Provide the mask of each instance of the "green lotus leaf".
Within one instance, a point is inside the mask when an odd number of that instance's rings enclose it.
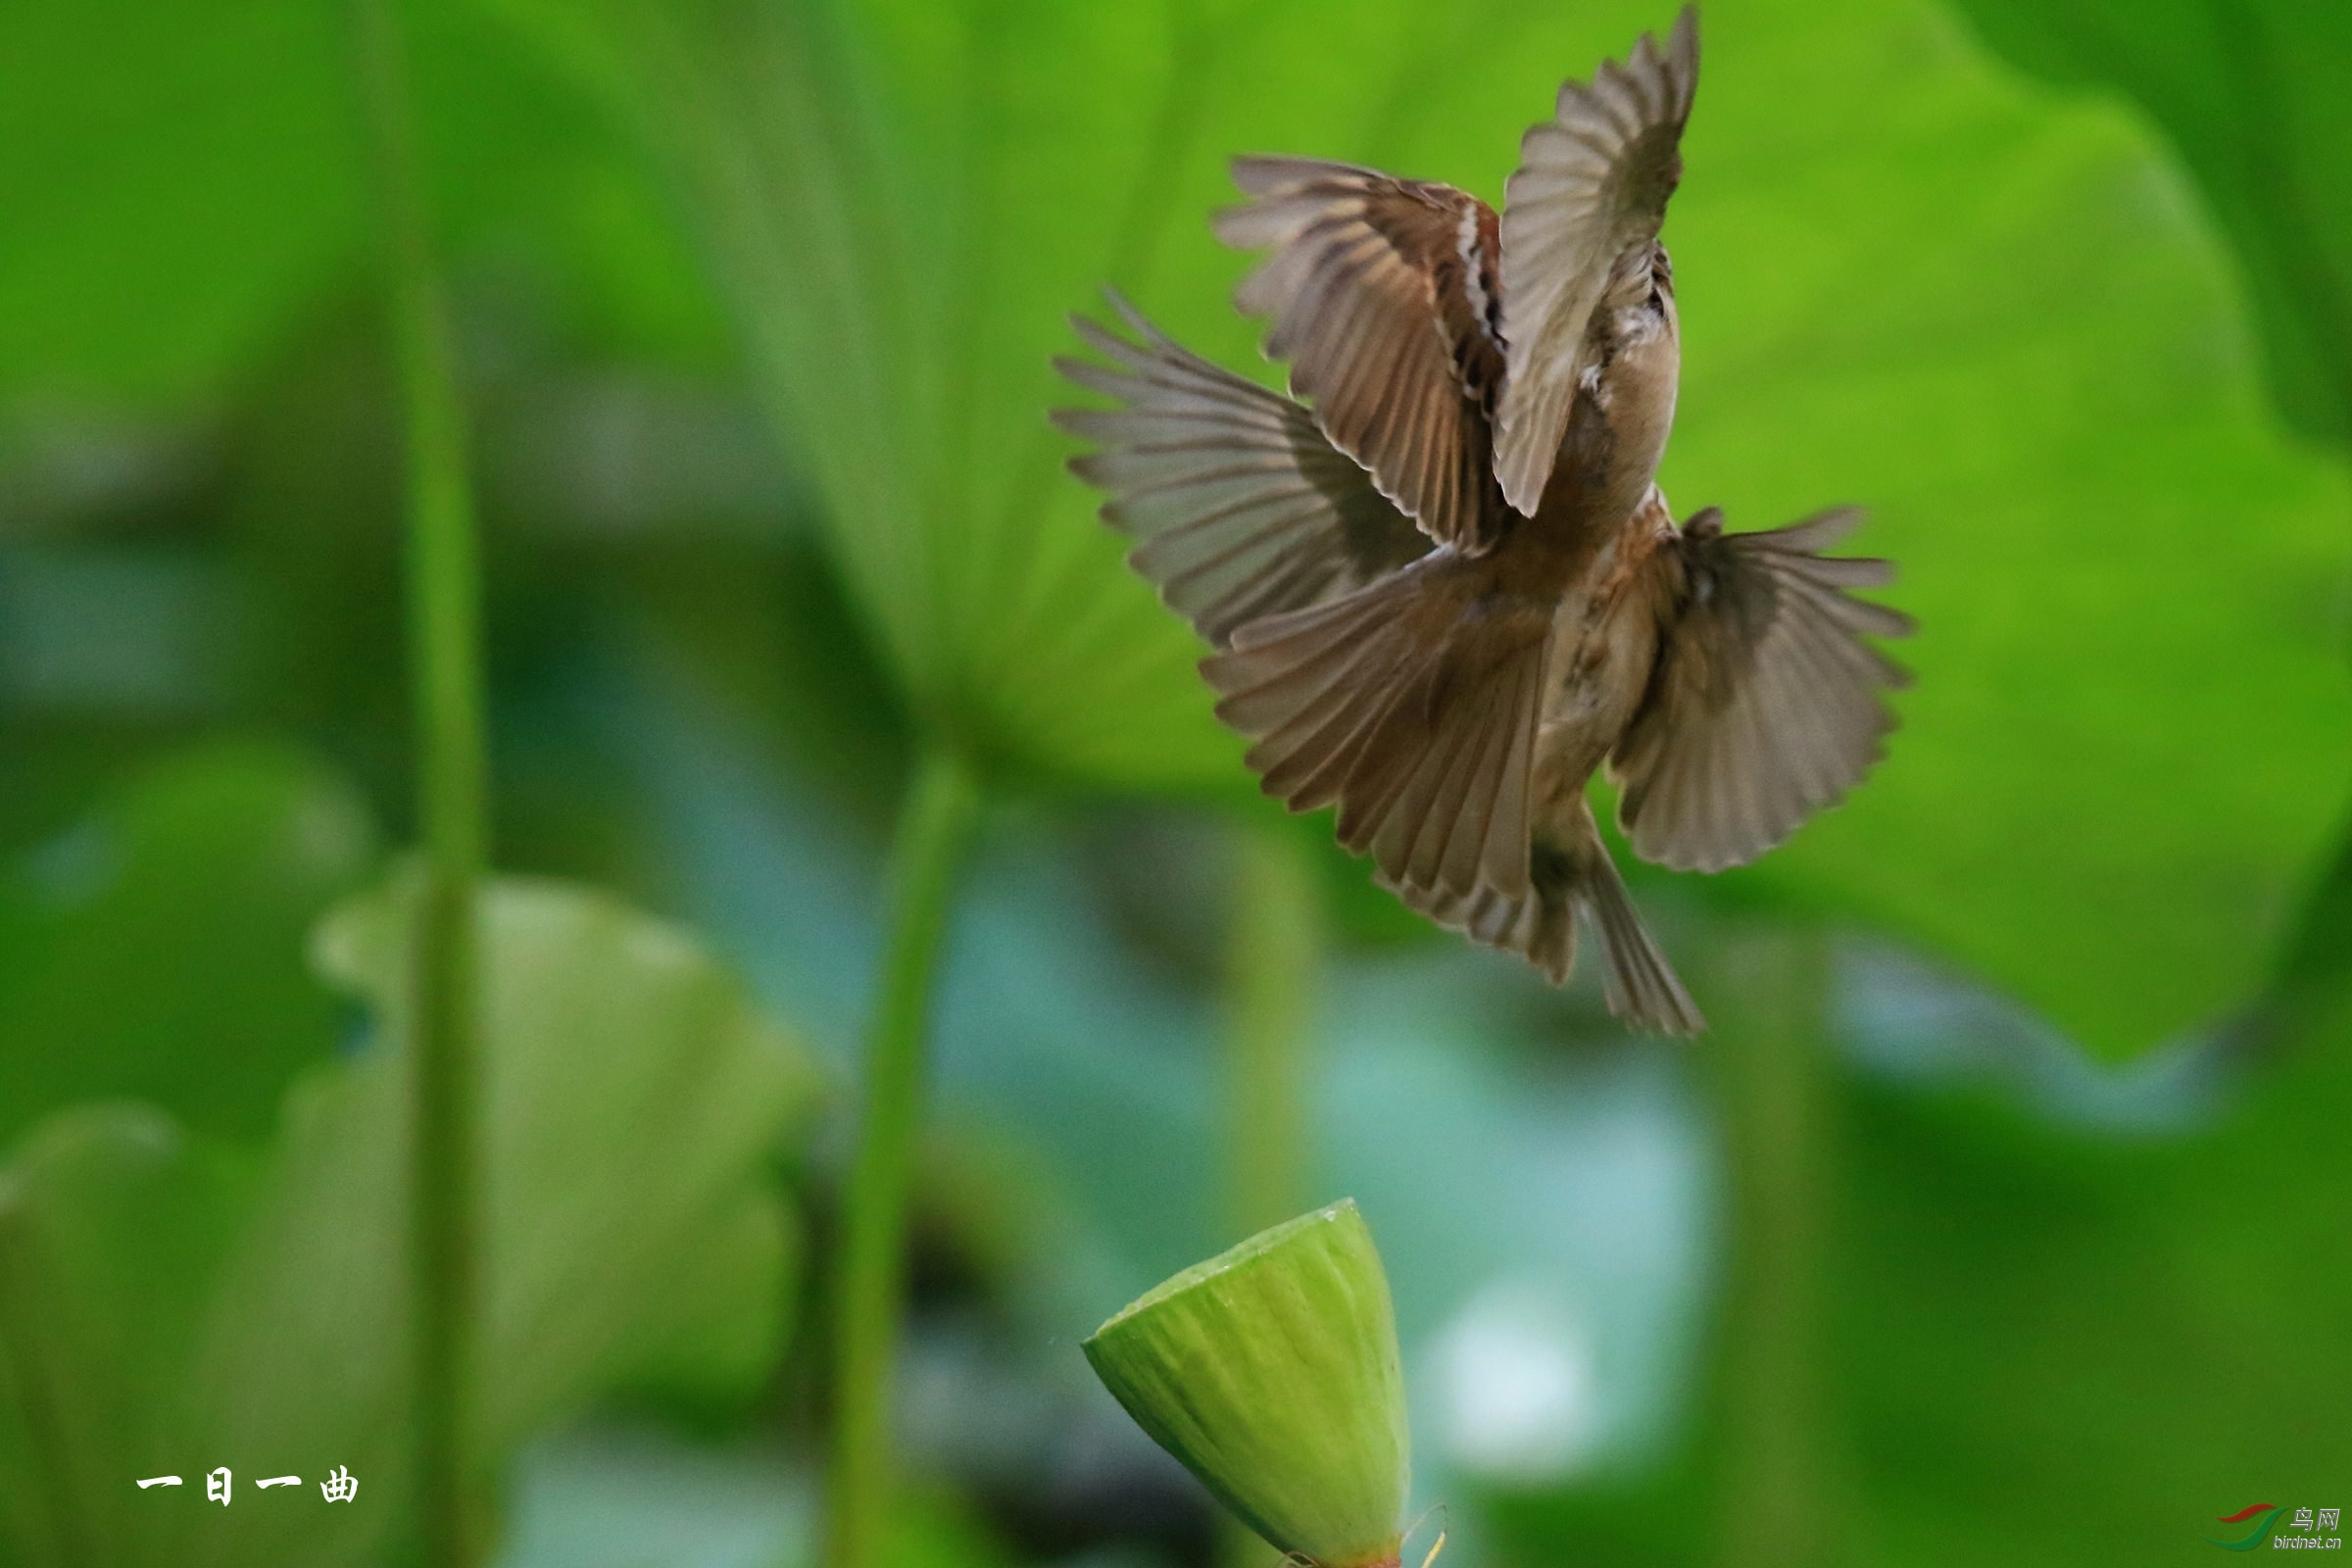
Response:
[[[352,1568],[378,1563],[407,1509],[405,1206],[408,1113],[404,1020],[413,877],[342,901],[318,926],[314,955],[324,976],[368,1003],[381,1027],[374,1047],[298,1081],[267,1160],[227,1156],[146,1105],[74,1105],[43,1121],[0,1161],[0,1561],[185,1568]],[[799,1229],[770,1162],[807,1133],[819,1084],[812,1059],[755,1011],[741,985],[686,934],[607,895],[553,882],[494,877],[481,891],[482,1335],[471,1446],[486,1470],[502,1464],[525,1439],[612,1390],[646,1390],[714,1407],[738,1404],[774,1362],[799,1259]],[[193,1482],[216,1464],[246,1477],[348,1468],[363,1481],[357,1507],[309,1512],[239,1505],[207,1516],[203,1486],[139,1492],[132,1479],[177,1473]]]
[[[0,1561],[16,1564],[84,1563],[142,1565],[184,1561],[185,1540],[171,1544],[156,1504],[167,1494],[133,1490],[132,1480],[191,1470],[190,1454],[172,1442],[160,1417],[200,1329],[211,1280],[245,1211],[250,1181],[240,1161],[198,1144],[172,1118],[148,1105],[95,1102],[61,1110],[17,1142],[0,1164]]]
[[[2245,272],[2247,306],[2261,333],[2274,398],[2297,430],[2339,449],[2352,440],[2352,99],[2341,88],[2352,69],[2352,9],[2291,0],[2254,0],[2225,8],[2196,0],[1959,0],[1958,7],[2003,56],[2031,73],[2078,88],[2091,84],[2120,89],[2160,125],[2193,174]]]
[[[1683,509],[1719,502],[1737,526],[1765,526],[1839,501],[1874,510],[1860,547],[1900,560],[1918,679],[1886,764],[1842,808],[1729,882],[1743,893],[1891,932],[2035,1004],[2094,1050],[2121,1055],[2214,1018],[2253,991],[2352,781],[2352,689],[2339,654],[2352,502],[2340,465],[2287,439],[2257,385],[2258,332],[2300,426],[2341,435],[2339,312],[2302,284],[2346,253],[2331,83],[2341,23],[2265,0],[2236,27],[2188,6],[1971,4],[2015,54],[2139,94],[2210,186],[2203,205],[2147,122],[2105,96],[2033,82],[1979,49],[1953,8],[1927,0],[1760,0],[1707,11],[1704,74],[1669,230],[1684,309],[1687,382],[1664,483]],[[1250,784],[1193,668],[1199,647],[1129,571],[1045,422],[1067,316],[1111,281],[1203,353],[1249,367],[1258,330],[1226,303],[1246,262],[1214,244],[1200,219],[1232,196],[1226,154],[1270,149],[1365,161],[1498,197],[1519,138],[1558,84],[1672,18],[1652,0],[1534,9],[1381,0],[1108,7],[1072,0],[487,0],[571,73],[528,72],[540,100],[446,69],[477,28],[456,7],[417,38],[432,136],[483,171],[574,160],[617,191],[607,130],[565,95],[587,81],[641,133],[730,306],[742,361],[815,488],[851,595],[915,710],[1004,777],[1241,797]],[[210,384],[331,286],[357,221],[337,136],[347,66],[331,28],[282,0],[251,0],[199,39],[159,9],[32,8],[2,27],[0,120],[24,131],[0,172],[20,219],[0,277],[26,306],[0,338],[0,392],[161,397]],[[482,212],[560,180],[443,179],[456,211]],[[2208,211],[2241,238],[2233,266]]]
[[[1687,382],[1664,483],[1681,507],[1721,503],[1736,526],[1765,526],[1842,500],[1874,509],[1860,547],[1899,559],[1919,678],[1886,764],[1851,801],[1729,884],[1896,935],[2034,1003],[2092,1048],[2120,1055],[2214,1018],[2265,979],[2281,927],[2352,783],[2352,709],[2337,610],[2352,553],[2342,467],[2285,438],[2256,384],[2257,329],[2303,429],[2342,429],[2327,300],[2295,283],[2344,253],[2340,170],[2327,158],[2339,24],[2267,0],[2230,27],[2183,4],[2040,9],[1977,0],[2059,47],[2058,74],[2123,81],[2171,128],[2241,245],[2238,268],[2149,123],[2105,97],[2033,83],[1978,48],[1952,8],[1926,0],[1760,0],[1707,11],[1704,75],[1669,230],[1685,313]],[[1558,84],[1672,18],[1649,0],[1535,9],[1381,0],[1108,7],[1072,0],[487,0],[575,71],[529,74],[550,109],[585,80],[641,133],[730,305],[742,360],[817,492],[852,597],[915,710],[1006,779],[1243,796],[1250,782],[1193,669],[1199,647],[1129,571],[1045,422],[1067,316],[1111,281],[1203,353],[1249,367],[1258,331],[1226,303],[1246,261],[1213,244],[1200,219],[1233,196],[1224,156],[1270,149],[1354,159],[1498,196],[1520,135]],[[167,16],[33,7],[6,26],[4,121],[26,131],[0,175],[22,220],[0,275],[28,307],[0,338],[0,391],[169,396],[251,352],[329,286],[355,225],[349,170],[330,153],[348,81],[333,30],[283,0],[251,0],[200,40]],[[624,188],[588,115],[552,150],[535,98],[445,69],[471,33],[459,6],[417,38],[428,118],[467,169],[585,158],[597,188]],[[456,210],[478,213],[561,181],[444,178]],[[2278,168],[2282,177],[2234,186],[2221,172]]]
[[[2222,1014],[2263,982],[2286,912],[2352,782],[2352,702],[2333,609],[2352,561],[2343,471],[2288,440],[2259,395],[2244,306],[2216,234],[2149,127],[2107,102],[2038,87],[1978,49],[1948,8],[1921,0],[1760,0],[1707,12],[1704,74],[1669,228],[1685,315],[1685,395],[1662,480],[1682,510],[1721,503],[1737,527],[1766,527],[1841,501],[1873,509],[1861,548],[1901,562],[1896,602],[1923,622],[1890,759],[1849,802],[1722,887],[1890,932],[2026,999],[2099,1052],[2124,1055]],[[1522,131],[1567,77],[1672,21],[1672,6],[1612,0],[1561,9],[1311,0],[1262,7],[718,0],[497,0],[630,109],[701,235],[779,428],[816,481],[848,583],[919,712],[1006,772],[1098,786],[1241,792],[1249,783],[1192,667],[1200,649],[1130,573],[1037,421],[1063,397],[1046,362],[1071,343],[1063,318],[1116,282],[1174,333],[1229,366],[1252,366],[1258,330],[1227,304],[1246,262],[1214,245],[1200,220],[1234,195],[1223,159],[1246,149],[1348,158],[1499,196]]]
[[[301,751],[273,745],[216,743],[159,760],[111,791],[64,832],[0,869],[0,1144],[13,1139],[45,1114],[79,1101],[120,1098],[145,1101],[183,1120],[190,1131],[259,1143],[270,1133],[286,1082],[306,1066],[331,1059],[337,1004],[303,966],[302,936],[320,911],[364,877],[376,858],[375,830],[351,784]]]
[[[1369,1232],[1351,1200],[1278,1225],[1164,1282],[1106,1322],[1083,1347],[1098,1375],[1141,1426],[1271,1545],[1328,1568],[1396,1562],[1409,1476],[1409,1447],[1397,1346],[1387,1280]]]

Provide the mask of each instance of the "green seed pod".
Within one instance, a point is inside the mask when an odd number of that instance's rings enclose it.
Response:
[[[1083,1347],[1098,1375],[1141,1426],[1271,1545],[1324,1568],[1366,1568],[1397,1562],[1409,1469],[1406,1416],[1390,1293],[1371,1236],[1351,1200],[1274,1227],[1161,1284],[1106,1322]]]

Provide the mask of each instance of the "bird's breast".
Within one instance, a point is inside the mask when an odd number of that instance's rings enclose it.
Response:
[[[1657,647],[1656,608],[1639,588],[1642,564],[1654,543],[1643,529],[1628,526],[1597,553],[1561,598],[1555,616],[1539,749],[1557,777],[1556,788],[1576,791],[1604,758],[1641,705],[1651,673]]]

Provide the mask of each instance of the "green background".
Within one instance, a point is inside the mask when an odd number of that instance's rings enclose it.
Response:
[[[1726,0],[1705,10],[1703,78],[1670,223],[1687,361],[1666,489],[1754,528],[1855,501],[1921,626],[1889,758],[1851,801],[1748,870],[1634,884],[1719,1030],[1695,1050],[1622,1040],[1584,984],[1561,997],[1414,925],[1305,822],[1327,917],[1301,1203],[1356,1194],[1393,1273],[1420,1441],[1416,1497],[1446,1504],[1461,1552],[1500,1563],[2171,1561],[2249,1501],[2334,1506],[2352,1464],[2345,1124],[2352,1091],[2352,8],[2270,0]],[[817,1285],[875,929],[879,848],[916,734],[948,735],[983,763],[992,808],[955,931],[918,1215],[904,1552],[922,1561],[1200,1561],[1208,1515],[1086,1385],[1074,1341],[1145,1284],[1224,1245],[1215,1058],[1232,841],[1273,831],[1193,668],[1200,649],[1123,565],[1047,421],[1067,317],[1114,283],[1194,347],[1272,379],[1226,299],[1246,264],[1207,237],[1234,151],[1360,159],[1495,198],[1555,84],[1673,19],[1658,5],[419,0],[408,9],[432,203],[455,301],[485,523],[495,793],[492,1431],[509,1466],[508,1561],[804,1561]],[[415,836],[399,602],[398,434],[345,15],[297,0],[105,1],[0,12],[0,1563],[399,1561],[394,1050],[400,849]],[[1515,1310],[1583,1379],[1517,1455],[1475,1372]],[[131,1490],[131,1475],[325,1471],[360,1472],[367,1505]]]

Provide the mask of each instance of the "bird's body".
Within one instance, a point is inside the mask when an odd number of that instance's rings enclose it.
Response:
[[[1671,431],[1679,388],[1681,349],[1670,264],[1664,246],[1654,243],[1632,254],[1594,312],[1587,340],[1592,367],[1571,405],[1568,422],[1534,519],[1545,531],[1612,537],[1646,503]]]
[[[1273,318],[1266,352],[1291,362],[1294,402],[1229,374],[1180,349],[1120,304],[1141,345],[1080,320],[1080,332],[1117,368],[1063,360],[1063,372],[1122,404],[1056,417],[1102,447],[1072,466],[1112,493],[1104,517],[1139,540],[1130,559],[1218,650],[1202,664],[1267,791],[1301,810],[1336,803],[1342,843],[1374,858],[1379,879],[1415,909],[1566,979],[1581,919],[1603,941],[1611,1007],[1636,1025],[1687,1033],[1703,1024],[1634,910],[1586,801],[1587,780],[1605,766],[1621,783],[1620,819],[1639,854],[1683,868],[1718,869],[1757,855],[1861,776],[1890,721],[1876,694],[1902,677],[1858,635],[1902,635],[1908,622],[1842,590],[1885,581],[1885,564],[1818,556],[1855,517],[1839,512],[1777,532],[1725,536],[1712,510],[1679,529],[1653,479],[1672,427],[1681,365],[1672,269],[1656,231],[1681,172],[1679,138],[1696,81],[1695,17],[1687,10],[1663,52],[1644,36],[1627,64],[1562,89],[1557,115],[1529,132],[1503,216],[1455,188],[1310,159],[1243,158],[1234,172],[1250,202],[1219,217],[1220,238],[1272,254],[1242,285],[1237,303]]]

